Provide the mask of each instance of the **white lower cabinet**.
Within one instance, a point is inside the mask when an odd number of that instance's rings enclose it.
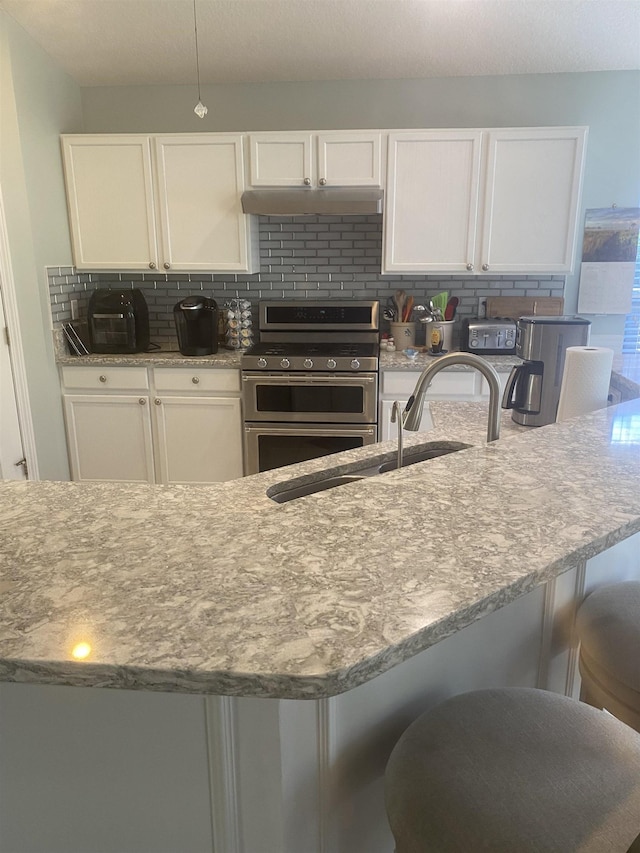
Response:
[[[158,479],[163,483],[199,483],[218,482],[242,477],[241,407],[239,395],[240,383],[238,370],[191,370],[187,368],[170,368],[165,370],[155,370],[153,414]],[[236,396],[220,396],[224,393]]]
[[[156,455],[160,483],[210,483],[234,479],[242,476],[242,455],[240,441],[240,399],[193,397],[155,397],[153,411],[157,441]]]
[[[233,369],[187,368],[153,369],[120,367],[116,368],[66,367],[62,370],[63,398],[72,480],[85,481],[184,483],[212,483],[243,476],[239,371]]]
[[[76,481],[155,482],[152,433],[148,396],[141,396],[113,394],[95,395],[90,394],[76,395],[65,394],[63,398],[67,432],[67,439],[72,479]]]

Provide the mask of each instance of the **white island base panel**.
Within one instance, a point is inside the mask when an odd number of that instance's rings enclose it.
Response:
[[[0,684],[0,853],[390,853],[394,848],[384,812],[383,779],[387,757],[402,732],[421,712],[452,695],[472,689],[501,685],[536,686],[578,698],[579,684],[574,618],[576,606],[589,591],[605,583],[640,578],[640,534],[636,534],[481,619],[365,684],[333,698],[307,701],[186,695],[7,683]]]

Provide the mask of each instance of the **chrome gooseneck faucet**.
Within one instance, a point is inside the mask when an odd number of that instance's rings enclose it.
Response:
[[[420,376],[413,392],[409,399],[402,415],[404,430],[417,431],[421,422],[424,398],[428,388],[434,376],[446,367],[458,364],[473,367],[479,371],[486,379],[489,385],[490,397],[487,433],[487,442],[498,440],[500,431],[501,403],[501,395],[499,378],[493,366],[484,359],[472,353],[456,352],[446,354],[440,357],[427,367]]]

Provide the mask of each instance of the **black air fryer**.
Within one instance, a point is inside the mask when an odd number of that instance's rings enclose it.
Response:
[[[91,295],[88,307],[88,321],[90,348],[92,353],[123,354],[140,352],[148,349],[150,340],[148,308],[142,292],[138,289],[115,290],[109,289],[97,289]]]
[[[180,352],[184,355],[191,356],[202,356],[216,353],[218,349],[218,307],[216,301],[202,296],[189,296],[176,304],[173,310]]]

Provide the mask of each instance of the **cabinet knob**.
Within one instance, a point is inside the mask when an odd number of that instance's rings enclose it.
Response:
[[[482,265],[482,270],[484,271],[488,271],[489,269],[489,265],[485,263],[485,264]]]
[[[471,263],[467,263],[466,268],[468,271],[472,271],[474,269],[474,265]]]
[[[311,185],[311,179],[307,177],[303,180],[304,185],[309,186]]]
[[[146,405],[146,399],[142,397],[138,399],[138,403],[143,406]]]
[[[156,264],[153,262],[149,262],[149,265],[148,265],[150,269],[154,269],[156,268]]]
[[[170,264],[167,262],[166,261],[163,265],[164,269],[170,269]]]
[[[156,406],[160,406],[162,403],[159,397],[154,399],[154,403]]]
[[[321,186],[325,186],[327,182],[326,179],[327,178],[320,178],[319,181],[319,185]]]
[[[195,385],[199,384],[200,380],[198,376],[193,376],[191,382]]]
[[[107,381],[107,377],[104,375],[100,375],[99,377],[99,381],[102,383],[106,383]]]

